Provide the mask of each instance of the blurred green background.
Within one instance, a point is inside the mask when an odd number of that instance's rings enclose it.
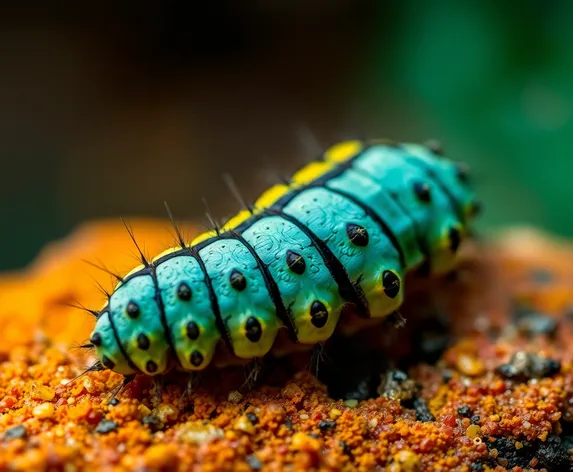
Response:
[[[247,198],[253,198],[272,182],[275,174],[288,174],[313,156],[307,129],[321,146],[354,136],[385,137],[413,142],[438,137],[451,157],[470,162],[486,210],[479,226],[483,229],[524,222],[573,237],[571,178],[573,174],[573,1],[383,1],[347,0],[312,1],[249,1],[96,3],[58,8],[55,4],[2,7],[0,14],[0,236],[0,269],[19,267],[29,262],[46,242],[65,235],[84,220],[109,216],[164,216],[163,201],[167,200],[178,217],[203,220],[202,195],[208,200],[213,213],[223,218],[238,208],[219,176],[230,171]]]

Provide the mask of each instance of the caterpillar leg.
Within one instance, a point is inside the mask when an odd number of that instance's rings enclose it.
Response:
[[[248,391],[252,390],[256,384],[257,381],[262,370],[262,362],[261,358],[255,358],[245,366],[246,378],[244,382],[240,388]]]
[[[309,369],[317,378],[318,376],[320,367],[325,361],[330,360],[328,356],[325,349],[325,342],[321,342],[313,346],[310,359],[309,365]]]
[[[151,402],[154,407],[157,407],[161,402],[162,395],[163,389],[163,380],[162,376],[155,376],[152,381],[153,383],[152,388],[150,392]]]
[[[198,376],[195,374],[189,374],[186,384],[181,396],[181,400],[183,403],[187,403],[187,401],[191,399],[191,395],[197,382]]]
[[[389,315],[388,320],[395,328],[403,328],[406,324],[406,318],[403,317],[400,312],[396,311],[395,311]]]

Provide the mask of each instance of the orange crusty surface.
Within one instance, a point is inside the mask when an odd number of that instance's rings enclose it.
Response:
[[[27,270],[0,276],[0,470],[131,470],[144,471],[167,470],[383,470],[396,471],[451,470],[569,470],[573,433],[573,247],[531,230],[513,230],[494,241],[467,249],[457,279],[430,281],[421,289],[434,295],[433,302],[447,314],[447,342],[435,359],[416,359],[405,368],[408,379],[419,383],[419,398],[430,416],[420,418],[415,407],[380,387],[373,399],[332,399],[327,388],[307,369],[294,370],[277,383],[258,382],[252,389],[234,390],[210,389],[208,383],[184,395],[184,384],[170,382],[158,391],[147,378],[137,378],[109,405],[111,391],[121,383],[122,377],[109,371],[90,373],[69,384],[93,358],[78,346],[87,339],[95,319],[65,303],[78,303],[97,310],[104,300],[95,283],[111,288],[110,277],[82,261],[92,261],[124,273],[136,264],[133,245],[121,223],[104,221],[85,225],[64,241],[48,246]],[[151,256],[172,245],[165,221],[132,221],[136,236]],[[391,336],[403,346],[418,326],[409,316],[407,326]],[[427,299],[412,292],[409,299],[421,304]]]

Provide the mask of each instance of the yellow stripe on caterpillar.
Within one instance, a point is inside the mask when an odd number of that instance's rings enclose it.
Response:
[[[329,148],[324,154],[324,159],[329,162],[338,163],[345,162],[358,154],[362,151],[364,146],[362,142],[355,140],[338,143]]]

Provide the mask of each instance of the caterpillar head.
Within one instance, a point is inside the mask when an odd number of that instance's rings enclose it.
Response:
[[[97,322],[90,338],[91,343],[95,346],[98,357],[103,366],[125,375],[140,372],[150,375],[155,375],[163,373],[167,370],[169,358],[169,345],[162,325],[161,310],[161,300],[157,295],[157,291],[152,274],[148,268],[135,273],[129,277],[115,289]]]

